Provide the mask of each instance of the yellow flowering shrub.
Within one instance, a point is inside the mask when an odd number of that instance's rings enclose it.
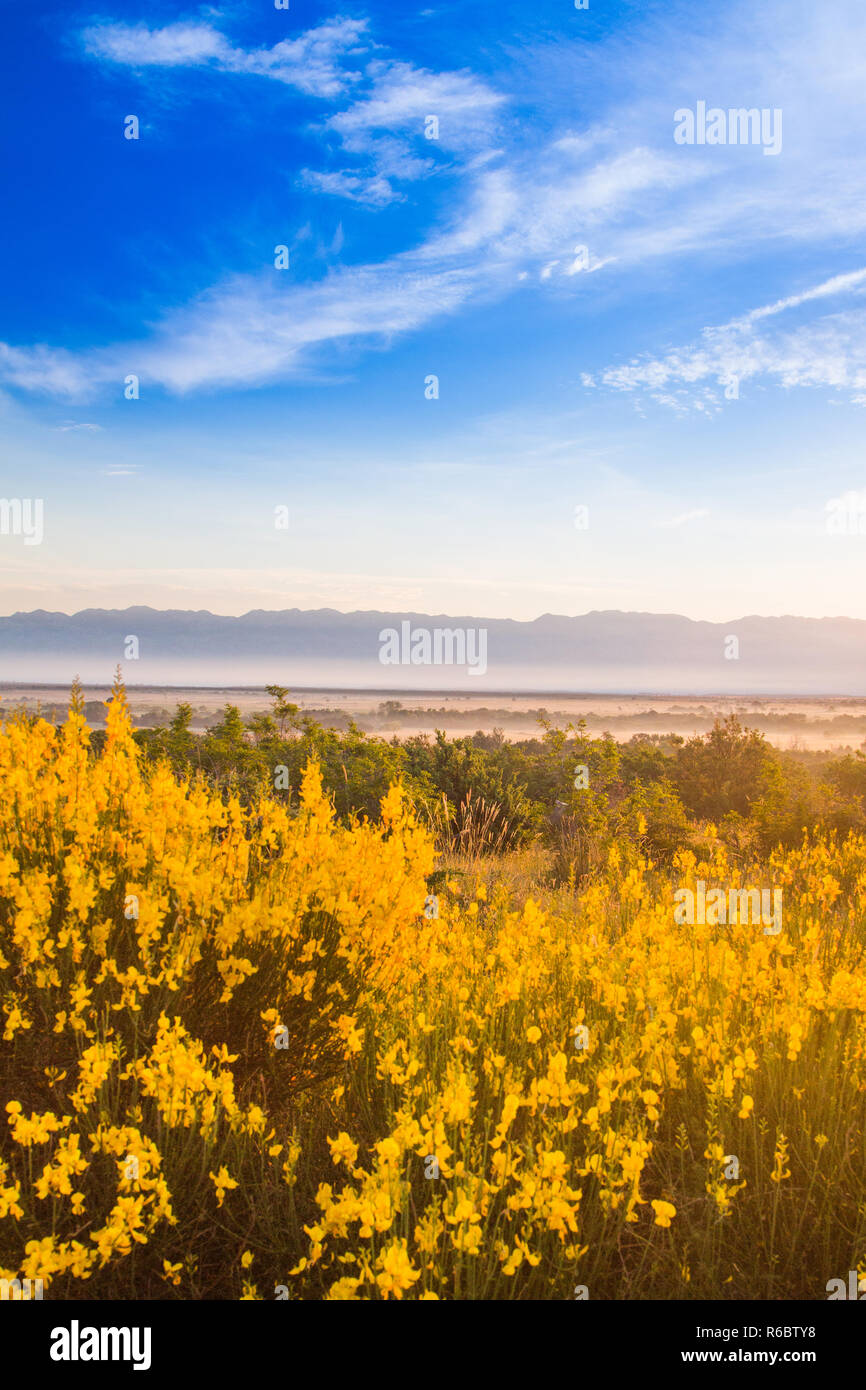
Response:
[[[396,787],[385,796],[377,823],[337,824],[315,764],[308,766],[297,808],[264,796],[249,804],[141,761],[121,689],[116,687],[97,755],[76,700],[60,731],[37,719],[10,718],[0,731],[0,1260],[3,1277],[42,1278],[54,1297],[407,1299],[572,1297],[576,1275],[594,1297],[823,1297],[826,1280],[866,1258],[866,977],[866,841],[813,839],[744,873],[709,834],[706,862],[684,853],[668,876],[624,842],[584,887],[523,900],[480,880],[466,898],[455,875],[440,890],[438,917],[423,915],[434,847]],[[770,882],[784,892],[784,930],[678,923],[673,893],[696,883]]]

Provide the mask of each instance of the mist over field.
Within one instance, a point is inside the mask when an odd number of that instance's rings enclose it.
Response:
[[[621,743],[641,735],[653,738],[706,736],[715,723],[734,716],[779,748],[797,750],[855,749],[866,744],[866,698],[611,695],[531,694],[493,692],[481,698],[470,692],[371,690],[297,687],[291,694],[300,711],[330,730],[346,731],[352,723],[369,736],[402,740],[438,732],[455,739],[480,732],[514,742],[539,738],[544,718],[561,727],[582,719],[590,736],[608,736]],[[133,725],[142,730],[168,726],[180,704],[188,703],[192,711],[190,730],[199,736],[220,725],[226,704],[234,705],[246,721],[266,714],[271,700],[263,687],[130,685],[125,689]],[[62,684],[0,683],[0,712],[26,711],[58,724],[66,717],[70,689]],[[109,685],[96,683],[83,686],[84,712],[91,728],[104,728],[111,694]]]

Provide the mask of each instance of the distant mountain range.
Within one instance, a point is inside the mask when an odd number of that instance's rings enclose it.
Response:
[[[191,611],[133,607],[121,610],[88,609],[72,615],[39,610],[0,618],[0,682],[68,683],[76,674],[85,682],[104,684],[120,662],[128,684],[325,686],[394,690],[576,693],[789,694],[866,695],[866,621],[846,618],[746,617],[724,623],[697,621],[675,615],[600,610],[573,617],[546,614],[532,621],[368,611],[343,614],[332,609],[253,611],[236,618]]]

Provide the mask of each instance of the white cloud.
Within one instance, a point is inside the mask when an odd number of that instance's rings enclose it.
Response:
[[[693,183],[701,174],[695,167],[686,166],[669,155],[659,155],[637,145],[634,149],[609,148],[597,134],[592,141],[555,140],[535,149],[507,156],[504,152],[470,168],[467,194],[443,231],[430,237],[419,253],[431,260],[473,254],[478,258],[535,271],[543,280],[567,281],[583,270],[594,271],[616,259],[629,263],[656,254],[654,248],[623,244],[623,226],[643,225],[659,197]]]
[[[77,356],[44,348],[14,349],[0,344],[0,372],[8,383],[28,390],[73,398],[88,398],[112,383],[119,392],[128,373],[140,375],[142,393],[155,384],[176,392],[229,386],[250,387],[307,371],[309,353],[322,344],[367,337],[386,340],[395,334],[415,329],[440,314],[454,312],[477,287],[475,278],[458,269],[433,271],[397,257],[391,263],[334,270],[316,284],[274,289],[272,277],[238,277],[165,317],[149,341],[95,350]]]
[[[85,358],[64,350],[41,346],[19,349],[0,342],[0,373],[5,381],[22,389],[61,397],[84,398],[92,392]]]
[[[604,371],[600,378],[606,386],[625,391],[643,390],[659,403],[681,409],[687,404],[702,410],[717,403],[721,394],[714,386],[731,388],[759,377],[772,378],[783,387],[821,387],[859,392],[866,390],[866,309],[835,312],[789,329],[761,332],[754,326],[766,319],[836,295],[856,291],[866,280],[866,269],[831,278],[810,289],[756,309],[723,325],[705,329],[698,342],[675,349],[660,358],[649,357]]]
[[[365,158],[365,170],[347,169],[320,176],[320,187],[327,192],[338,192],[357,201],[372,201],[366,197],[358,198],[358,188],[372,188],[376,204],[404,200],[404,195],[393,189],[393,181],[412,181],[428,177],[439,168],[457,169],[489,146],[494,119],[506,98],[468,71],[434,73],[408,63],[376,59],[367,66],[365,76],[370,86],[351,106],[331,116],[322,127],[323,133],[339,137],[344,152]]]
[[[326,194],[343,198],[373,207],[382,207],[392,202],[404,200],[404,195],[394,189],[388,179],[379,174],[367,177],[344,171],[326,172],[304,169],[299,177],[301,184]]]
[[[308,94],[326,98],[337,98],[359,74],[345,71],[341,60],[359,49],[367,26],[367,20],[340,19],[329,21],[293,39],[283,40],[272,47],[248,51],[233,47],[221,33],[210,25],[199,23],[180,23],[150,30],[146,25],[98,24],[85,29],[82,36],[86,52],[93,57],[133,67],[162,66],[214,66],[218,71],[263,76],[291,85]]]
[[[369,133],[376,131],[411,131],[423,137],[425,119],[431,115],[438,119],[438,141],[448,148],[464,148],[477,145],[480,135],[486,134],[492,116],[506,99],[470,72],[431,72],[404,62],[389,62],[378,60],[370,64],[367,70],[373,84],[371,93],[328,119],[327,126],[341,136],[347,149],[366,150]]]
[[[234,51],[222,35],[208,24],[180,23],[153,30],[143,24],[133,25],[117,23],[95,25],[84,30],[82,37],[86,51],[92,56],[106,59],[115,63],[136,66],[180,66],[197,65],[216,59],[227,62]]]
[[[778,314],[790,308],[799,307],[803,304],[826,298],[858,287],[866,282],[866,268],[857,271],[836,276],[811,289],[800,294],[787,297],[770,305],[761,307],[750,312],[737,322],[745,324]]]
[[[440,235],[435,235],[420,248],[420,254],[429,260],[445,259],[483,250],[496,254],[498,242],[518,216],[520,192],[512,172],[506,168],[483,169],[473,182],[468,200],[452,220],[450,228]]]

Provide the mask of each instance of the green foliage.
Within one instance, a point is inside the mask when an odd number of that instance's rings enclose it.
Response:
[[[764,773],[774,760],[773,751],[761,734],[753,730],[744,730],[735,715],[731,715],[722,723],[718,721],[706,737],[695,736],[684,744],[675,761],[673,779],[685,808],[693,815],[705,819],[719,819],[731,812],[746,816],[752,803],[760,795]]]
[[[587,736],[584,720],[559,728],[541,711],[539,737],[510,743],[501,730],[448,739],[442,731],[399,739],[366,734],[351,719],[345,731],[323,726],[289,700],[288,688],[270,684],[271,710],[243,719],[237,707],[227,703],[217,724],[203,734],[192,731],[193,707],[182,702],[167,728],[139,729],[134,736],[151,758],[167,757],[175,770],[247,800],[264,789],[295,806],[303,768],[315,757],[341,822],[377,817],[381,797],[399,781],[420,813],[435,827],[441,848],[473,855],[499,853],[539,842],[554,851],[554,874],[560,881],[577,880],[602,866],[612,844],[625,838],[654,862],[669,864],[680,849],[699,847],[711,822],[736,858],[800,843],[805,828],[866,829],[866,757],[861,753],[826,763],[775,750],[759,732],[743,727],[733,714],[705,735],[692,737],[636,735],[627,743]],[[380,706],[385,713],[399,713],[401,703],[393,699]]]

